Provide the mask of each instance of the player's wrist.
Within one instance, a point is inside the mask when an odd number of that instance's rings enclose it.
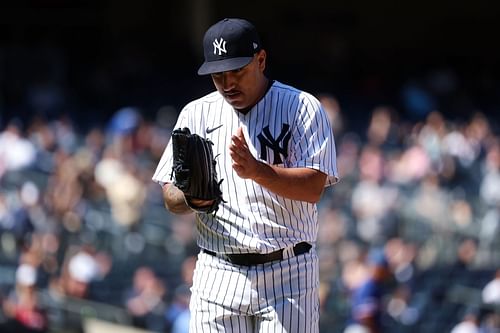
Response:
[[[276,177],[275,178],[276,174],[274,171],[272,166],[262,161],[257,160],[257,164],[255,170],[255,175],[253,178],[254,181],[263,186],[268,186],[275,181]]]
[[[214,211],[214,207],[216,203],[216,200],[208,200],[198,199],[186,197],[185,202],[191,211],[198,213],[210,213]]]
[[[216,200],[207,200],[192,198],[186,198],[187,201],[189,201],[190,206],[198,207],[201,208],[211,206],[214,202]]]

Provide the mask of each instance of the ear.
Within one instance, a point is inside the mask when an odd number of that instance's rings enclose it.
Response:
[[[267,55],[265,50],[261,49],[257,54],[257,59],[259,68],[262,73],[265,69],[266,65],[266,59]]]

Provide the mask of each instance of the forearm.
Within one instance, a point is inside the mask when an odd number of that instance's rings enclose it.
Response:
[[[261,162],[259,162],[257,175],[252,179],[257,183],[275,193],[281,196],[294,200],[304,201],[312,203],[317,203],[320,199],[323,192],[326,176],[324,173],[310,168],[286,168],[274,166]]]
[[[244,179],[251,179],[260,185],[281,196],[289,199],[315,203],[319,201],[322,194],[327,176],[323,172],[310,168],[284,168],[270,165],[256,159],[251,153],[240,126],[237,131],[231,138],[231,143],[229,146],[230,155],[233,161],[232,166],[237,175]]]
[[[182,191],[178,189],[175,185],[168,183],[162,187],[163,191],[163,195],[165,207],[172,213],[177,214],[186,214],[193,213],[191,209],[186,203],[184,195]]]

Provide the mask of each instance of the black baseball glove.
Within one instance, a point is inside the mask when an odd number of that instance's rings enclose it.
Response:
[[[216,211],[220,202],[223,201],[220,186],[222,182],[217,180],[216,163],[212,148],[213,143],[209,140],[202,137],[196,134],[191,134],[189,128],[175,129],[172,134],[173,162],[173,173],[175,177],[174,185],[183,192],[188,206],[197,212],[206,213],[211,213]],[[195,205],[190,201],[193,199],[198,199],[206,201],[212,201],[213,203],[207,206],[199,207]]]

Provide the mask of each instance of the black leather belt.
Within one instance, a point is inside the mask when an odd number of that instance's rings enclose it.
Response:
[[[217,253],[206,249],[202,249],[202,253],[203,252],[212,256],[216,256],[237,265],[248,266],[263,264],[273,261],[281,260],[285,259],[283,257],[284,248],[270,253],[264,254],[249,253],[237,254],[229,254]],[[297,256],[308,252],[312,247],[312,245],[306,242],[302,242],[297,244],[293,248],[293,252],[295,256]]]

